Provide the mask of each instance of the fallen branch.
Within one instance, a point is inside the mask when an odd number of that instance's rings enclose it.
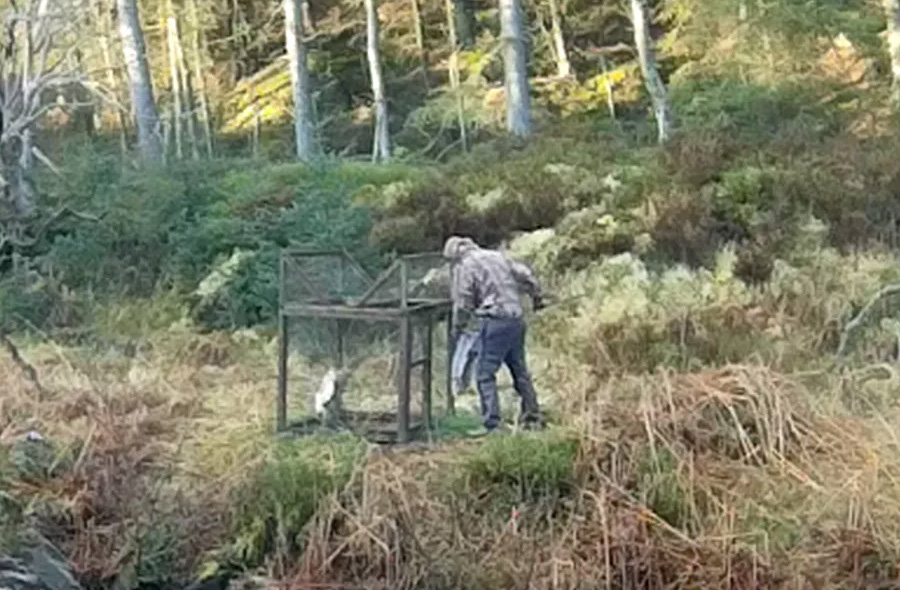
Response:
[[[9,354],[14,363],[21,370],[24,375],[35,387],[40,397],[44,397],[46,392],[40,382],[37,372],[32,365],[23,358],[15,344],[10,339],[7,334],[0,332],[0,341]]]
[[[895,294],[900,293],[900,283],[894,283],[883,288],[868,302],[852,320],[848,322],[842,331],[836,355],[839,359],[845,356],[850,333],[860,327],[871,310],[879,301],[888,296]]]

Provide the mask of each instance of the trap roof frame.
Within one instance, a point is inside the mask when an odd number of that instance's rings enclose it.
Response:
[[[410,441],[411,419],[410,412],[412,371],[422,366],[423,411],[427,432],[433,431],[432,391],[433,339],[435,324],[446,319],[447,343],[447,357],[445,383],[447,414],[455,414],[452,384],[452,363],[454,344],[452,337],[452,322],[453,306],[450,298],[416,297],[417,289],[409,289],[410,263],[428,258],[443,258],[439,252],[425,252],[398,256],[391,265],[374,279],[353,257],[346,249],[317,249],[291,247],[282,249],[279,262],[279,295],[278,324],[279,342],[276,410],[276,432],[288,431],[287,413],[288,365],[291,318],[332,319],[337,321],[337,367],[345,367],[343,335],[347,323],[356,320],[397,323],[399,331],[396,353],[399,358],[396,387],[397,403],[397,442],[402,444]],[[290,274],[288,266],[292,258],[313,258],[334,257],[340,260],[340,271],[352,270],[367,288],[360,297],[339,299],[322,292],[301,273]],[[301,303],[286,301],[286,282],[289,276],[300,279],[312,296]],[[376,293],[391,283],[391,278],[399,276],[399,299],[384,301],[373,299]],[[413,359],[413,330],[416,323],[424,325],[425,333],[422,341],[423,355],[419,358]]]

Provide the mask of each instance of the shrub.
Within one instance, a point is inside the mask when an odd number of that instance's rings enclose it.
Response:
[[[563,434],[548,433],[527,436],[497,437],[489,439],[475,451],[461,459],[460,472],[470,490],[469,496],[477,497],[486,495],[489,505],[500,510],[500,514],[507,514],[510,507],[523,503],[555,504],[570,493],[574,485],[574,463],[578,447],[577,440]]]
[[[683,130],[675,134],[660,152],[663,166],[666,174],[688,188],[697,189],[717,179],[729,166],[739,151],[739,146],[733,135],[723,130],[705,127],[695,129]]]
[[[234,494],[234,541],[221,551],[226,560],[236,560],[240,563],[251,566],[259,565],[265,556],[275,553],[285,557],[295,554],[302,546],[302,530],[314,514],[322,498],[343,488],[349,480],[357,461],[361,458],[361,447],[356,439],[343,438],[330,442],[314,439],[303,441],[284,441],[275,444],[263,462],[251,472],[243,485]]]
[[[353,204],[356,194],[366,186],[376,187],[418,176],[406,167],[327,163],[314,168],[296,164],[259,166],[249,161],[219,160],[209,162],[180,164],[161,172],[124,172],[97,174],[92,166],[74,167],[77,174],[71,184],[54,187],[51,200],[99,218],[92,221],[83,216],[61,218],[33,254],[30,274],[7,276],[0,286],[4,321],[23,314],[37,326],[65,326],[76,306],[68,305],[72,290],[92,304],[121,297],[148,297],[161,288],[175,287],[182,294],[194,292],[203,279],[241,249],[249,253],[214,297],[193,298],[193,316],[208,328],[222,328],[263,323],[272,320],[277,298],[277,250],[289,244],[351,249],[366,265],[378,267],[382,259],[367,243],[371,224],[368,209]]]

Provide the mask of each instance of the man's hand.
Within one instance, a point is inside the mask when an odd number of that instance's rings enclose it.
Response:
[[[451,332],[450,336],[453,344],[455,346],[463,332],[463,326],[455,322],[451,328]]]
[[[556,302],[556,298],[552,295],[544,294],[542,296],[533,298],[533,310],[537,312],[542,310]]]

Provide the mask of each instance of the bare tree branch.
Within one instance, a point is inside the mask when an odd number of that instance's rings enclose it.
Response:
[[[845,356],[851,332],[859,328],[863,323],[868,315],[878,302],[884,298],[900,292],[900,283],[895,283],[886,286],[879,291],[859,312],[852,320],[848,322],[842,331],[836,355],[839,359]]]
[[[82,11],[77,0],[9,0],[3,13],[0,34],[0,134],[0,175],[3,179],[3,204],[5,209],[27,217],[35,208],[31,168],[36,159],[59,175],[58,170],[44,153],[33,145],[34,127],[48,112],[57,106],[48,93],[83,83],[82,78],[73,67],[71,57],[77,50],[77,43],[63,44],[66,37],[77,38],[75,28],[80,19]],[[3,244],[8,245],[9,239],[4,237]],[[80,108],[70,103],[68,107]]]
[[[42,163],[55,174],[60,177],[63,176],[62,172],[49,158],[42,150],[36,146],[32,146],[32,151],[33,155]]]
[[[44,397],[46,392],[40,382],[37,372],[32,365],[23,358],[18,349],[6,333],[0,331],[0,341],[9,354],[12,360],[25,376],[35,387],[40,397]]]

